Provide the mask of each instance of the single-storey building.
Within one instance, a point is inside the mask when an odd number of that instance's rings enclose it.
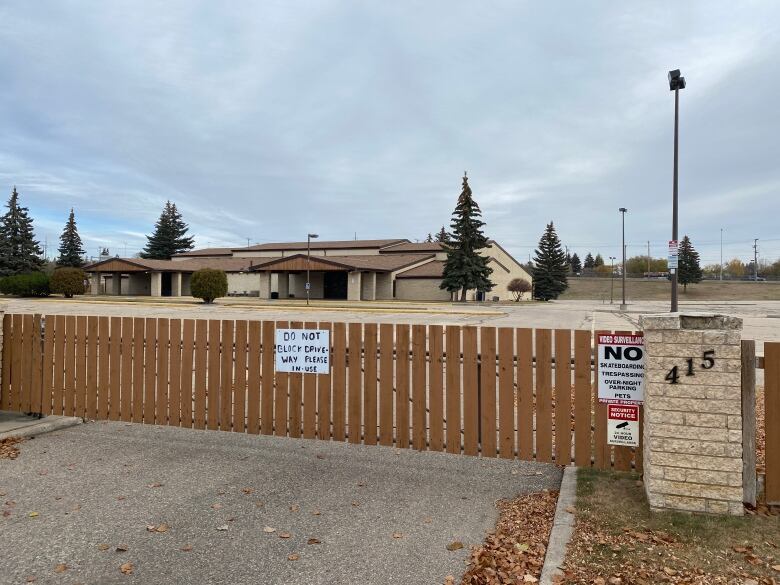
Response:
[[[216,268],[226,272],[228,279],[228,294],[234,296],[251,296],[270,299],[305,298],[308,269],[311,299],[449,301],[453,296],[440,288],[446,252],[440,243],[417,243],[404,239],[313,241],[307,254],[307,242],[273,243],[237,248],[207,248],[179,254],[168,260],[148,260],[137,258],[108,258],[86,266],[85,270],[90,276],[90,294],[170,296],[189,296],[191,274],[202,268]],[[516,277],[530,282],[531,278],[521,265],[496,242],[491,242],[491,247],[483,250],[493,270],[491,277],[496,286],[484,296],[470,290],[467,296],[470,300],[510,300],[514,297],[505,289],[508,282]]]

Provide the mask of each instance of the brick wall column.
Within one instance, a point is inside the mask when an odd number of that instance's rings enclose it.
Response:
[[[646,347],[644,450],[645,489],[651,508],[738,515],[743,514],[741,384],[741,319],[722,315],[674,313],[642,316]],[[677,383],[671,383],[672,369],[677,366]],[[714,361],[709,369],[710,362],[706,356],[711,356]]]

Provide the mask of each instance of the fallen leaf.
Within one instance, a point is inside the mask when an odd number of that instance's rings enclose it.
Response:
[[[31,583],[37,581],[37,577],[33,576],[29,576],[25,579],[27,583]]]
[[[119,496],[116,498],[118,501],[122,501],[126,499],[125,496]]]
[[[315,538],[309,538],[307,542],[307,544],[312,545],[321,544],[321,542],[319,539]]]
[[[360,505],[361,504],[357,501],[352,501],[351,504],[354,507],[359,507]]]
[[[31,518],[35,518],[39,516],[39,513],[36,511],[32,511],[27,515]]]
[[[296,504],[294,504],[290,506],[289,509],[291,512],[297,512],[300,510],[300,506]]]
[[[62,563],[55,565],[54,572],[57,573],[64,573],[69,568],[67,564],[63,563]]]
[[[164,484],[156,482],[147,485],[148,488],[158,488],[163,486]]]
[[[242,492],[247,495],[252,494],[254,490],[251,488],[246,487],[241,489]]]
[[[288,532],[282,532],[278,534],[279,538],[286,539],[287,539],[291,538],[292,534]]]
[[[311,513],[312,515],[317,516],[321,515],[321,512],[318,510],[313,510]]]
[[[133,572],[133,567],[132,563],[128,562],[121,564],[119,568],[119,571],[126,575],[131,575]]]
[[[463,543],[459,541],[454,541],[445,546],[448,551],[453,551],[458,550],[463,548]]]
[[[317,459],[325,459],[325,456],[320,454],[316,455]]]
[[[403,537],[403,534],[400,532],[394,532],[393,531],[392,536],[395,539],[399,539]]]
[[[576,513],[576,509],[572,506],[567,506],[565,509],[566,512],[571,514],[575,514]]]
[[[276,531],[276,529],[272,527],[268,526],[267,526],[262,530],[266,533],[272,533]]]
[[[288,555],[287,559],[290,561],[296,561],[300,558],[298,554],[293,553],[293,554]]]
[[[223,507],[222,504],[218,503],[216,503],[212,505],[211,508],[215,510],[219,510]]]
[[[189,552],[193,550],[193,547],[190,545],[186,545],[180,549],[181,551],[185,552]]]
[[[102,551],[108,550],[110,547],[109,545],[105,543],[102,543],[98,545],[97,548]]]
[[[780,572],[780,564],[776,564],[778,565],[772,565],[772,569],[776,571]]]
[[[356,486],[360,487],[364,487],[366,484],[364,482],[360,482],[356,484],[358,485]]]
[[[216,530],[221,531],[226,531],[228,530],[228,526],[227,524],[216,527]]]
[[[125,552],[128,550],[128,546],[125,544],[119,544],[115,549],[116,552]]]
[[[524,574],[523,582],[528,583],[537,583],[538,579],[532,575],[528,574]]]
[[[161,533],[167,532],[169,529],[169,525],[166,523],[162,523],[156,527],[156,532]]]

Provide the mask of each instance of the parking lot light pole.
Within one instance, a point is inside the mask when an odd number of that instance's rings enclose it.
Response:
[[[613,304],[614,300],[614,261],[617,257],[610,256],[609,258],[611,261],[611,277],[610,300],[610,304]]]
[[[668,78],[670,91],[674,91],[675,95],[674,141],[673,184],[673,210],[672,233],[672,240],[678,242],[678,141],[679,119],[679,90],[686,87],[685,78],[681,76],[680,70],[673,70],[668,73]],[[675,269],[671,275],[671,312],[678,312],[678,269]]]
[[[620,308],[622,310],[627,310],[626,295],[626,256],[625,233],[625,215],[628,210],[626,208],[622,207],[618,209],[622,216],[622,302]]]
[[[309,305],[311,284],[310,283],[310,245],[311,239],[315,239],[319,237],[318,234],[308,233],[307,236],[307,268],[305,288],[306,288],[306,300],[307,306]]]

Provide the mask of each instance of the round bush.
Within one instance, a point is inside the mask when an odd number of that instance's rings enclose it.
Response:
[[[0,279],[0,293],[8,295],[27,297],[41,297],[50,295],[49,278],[45,273],[39,272],[8,276]]]
[[[516,302],[520,300],[523,293],[531,292],[532,288],[532,284],[523,279],[518,278],[514,278],[508,283],[507,288],[508,291],[513,293]]]
[[[217,298],[223,297],[227,295],[228,288],[227,277],[224,271],[215,269],[205,268],[194,272],[191,279],[191,293],[194,297],[203,299],[204,303],[211,303]]]
[[[85,274],[83,270],[73,267],[62,267],[55,270],[50,278],[50,288],[52,293],[62,294],[67,298],[71,298],[75,295],[82,295],[85,291]]]

